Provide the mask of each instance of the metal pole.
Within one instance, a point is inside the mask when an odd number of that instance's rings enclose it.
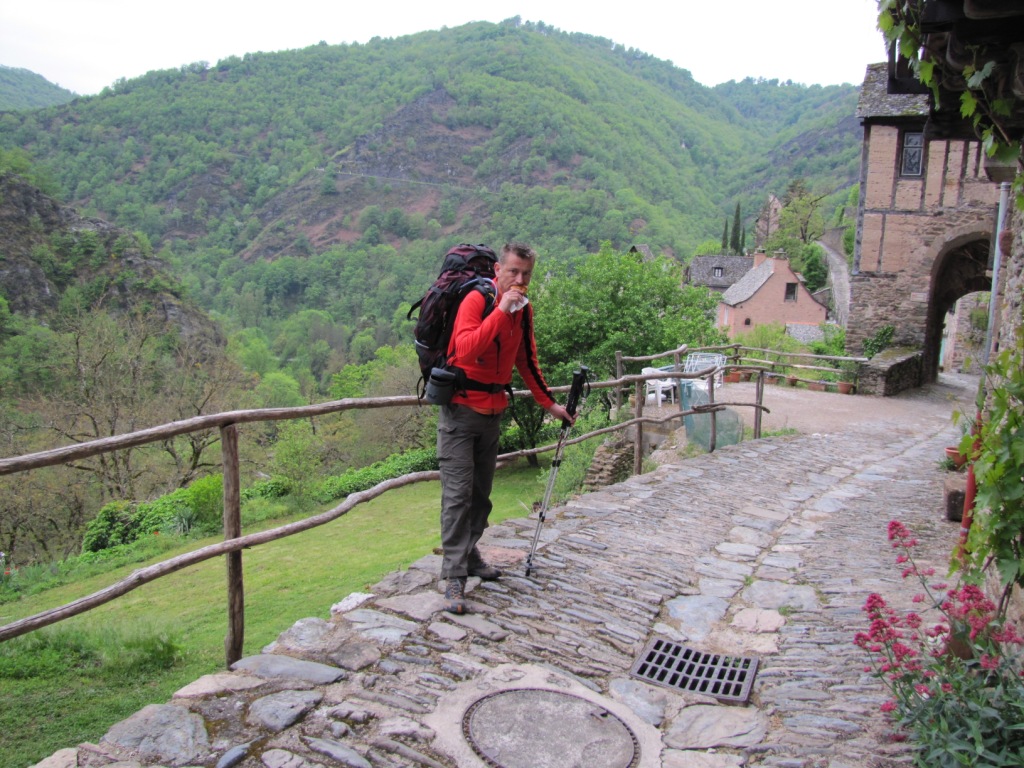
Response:
[[[525,574],[529,578],[533,567],[533,558],[539,541],[541,528],[546,516],[555,482],[561,462],[564,445],[572,427],[572,421],[563,419],[555,454],[553,458],[548,481],[541,507],[538,513],[538,521],[534,534],[531,549],[526,559]],[[581,366],[574,372],[572,382],[565,406],[566,411],[571,415],[575,415],[578,408],[582,407],[590,390],[588,381],[589,369],[585,366]]]

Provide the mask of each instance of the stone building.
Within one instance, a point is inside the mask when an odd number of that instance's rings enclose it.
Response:
[[[730,339],[759,325],[774,324],[790,325],[798,324],[816,327],[827,320],[827,308],[815,300],[804,284],[803,279],[793,271],[785,257],[770,257],[761,250],[754,254],[753,267],[738,281],[722,294],[718,310],[718,327],[727,328]]]
[[[971,138],[937,136],[927,130],[931,108],[926,94],[891,93],[888,63],[869,65],[857,111],[864,127],[860,198],[851,290],[851,309],[847,332],[848,348],[860,353],[864,341],[888,324],[896,327],[895,344],[922,350],[922,381],[934,380],[938,371],[945,318],[958,299],[972,292],[991,290],[990,263],[1000,187],[988,178],[980,142]]]
[[[763,245],[770,235],[779,229],[783,204],[774,194],[769,194],[768,199],[761,209],[754,225],[755,247],[759,248]]]
[[[728,254],[696,255],[686,268],[684,280],[687,284],[698,286],[704,286],[719,293],[723,292],[743,277],[753,267],[755,257],[751,256]]]

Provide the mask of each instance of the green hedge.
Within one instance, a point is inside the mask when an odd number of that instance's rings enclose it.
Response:
[[[435,448],[425,448],[394,455],[366,467],[351,469],[339,476],[328,478],[317,485],[310,495],[314,500],[321,503],[327,503],[344,498],[351,494],[368,489],[384,481],[415,472],[437,470],[438,466]]]

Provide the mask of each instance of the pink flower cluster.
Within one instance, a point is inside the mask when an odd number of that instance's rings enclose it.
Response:
[[[917,612],[900,613],[889,607],[882,595],[871,593],[863,606],[870,623],[868,631],[855,634],[854,643],[870,654],[871,664],[865,671],[873,671],[885,682],[895,697],[882,705],[881,710],[895,717],[901,708],[911,709],[932,697],[952,694],[955,687],[949,677],[954,668],[968,675],[975,668],[991,671],[1000,670],[1004,665],[1003,650],[1008,646],[1024,646],[1024,639],[1010,622],[1000,623],[994,603],[976,586],[969,584],[947,590],[947,584],[928,582],[934,574],[933,568],[919,568],[911,552],[918,542],[901,522],[891,521],[888,528],[888,538],[899,552],[895,562],[904,567],[903,578],[916,577],[925,591],[912,597],[914,604],[931,603],[925,610],[934,610],[940,615],[929,623]],[[968,638],[976,661],[959,667],[950,664],[947,655],[953,638]],[[1006,660],[1005,669],[1016,675],[1020,664]]]

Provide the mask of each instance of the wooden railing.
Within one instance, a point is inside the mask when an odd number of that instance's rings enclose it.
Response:
[[[244,638],[244,599],[242,550],[321,526],[348,513],[353,508],[396,488],[440,478],[437,471],[416,472],[383,482],[367,490],[348,495],[338,506],[317,515],[262,532],[242,535],[238,435],[238,424],[309,418],[348,410],[420,406],[416,396],[349,398],[301,407],[233,411],[191,418],[130,433],[0,460],[0,476],[27,471],[164,440],[183,434],[215,428],[220,429],[223,482],[223,517],[224,541],[201,548],[137,570],[121,581],[67,604],[0,626],[0,642],[81,614],[117,598],[145,584],[185,568],[222,555],[227,560],[228,632],[224,642],[227,666],[241,658]],[[760,435],[761,394],[760,380],[755,403],[714,403],[714,368],[695,373],[665,372],[654,375],[622,375],[613,380],[591,383],[591,389],[612,389],[615,397],[630,385],[636,389],[636,407],[634,417],[565,441],[569,445],[617,431],[636,428],[636,469],[639,473],[644,424],[659,424],[695,413],[713,414],[730,405],[755,407],[755,437]],[[710,403],[689,409],[654,418],[643,416],[644,382],[656,378],[694,379],[709,376]],[[497,458],[501,462],[555,450],[555,444],[503,454]],[[672,355],[677,360],[687,351],[685,347],[645,359],[617,356],[625,362],[653,360]],[[568,386],[550,388],[555,393],[568,392]],[[525,390],[516,395],[530,395]]]
[[[869,358],[820,355],[805,353],[792,353],[758,348],[738,347],[735,357],[736,364],[764,368],[767,376],[777,378],[795,378],[798,382],[809,383],[816,380],[799,376],[793,372],[821,372],[827,376],[850,382],[855,387],[858,382],[858,369],[860,363],[866,362]],[[819,362],[836,363],[836,365],[818,365]]]

